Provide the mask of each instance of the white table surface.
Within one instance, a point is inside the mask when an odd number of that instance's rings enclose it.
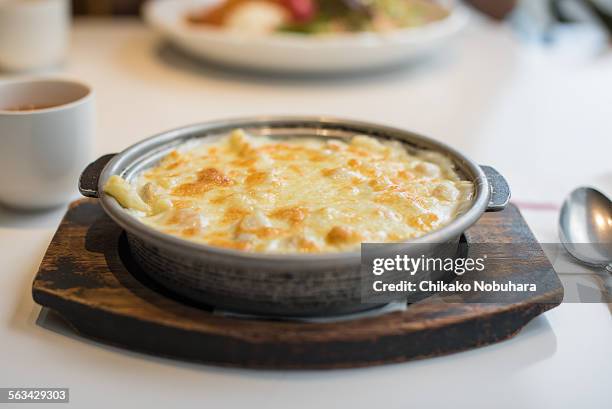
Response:
[[[208,119],[259,114],[321,114],[351,117],[404,127],[444,140],[483,164],[493,164],[508,178],[516,201],[559,204],[566,193],[579,184],[597,185],[610,196],[612,189],[612,51],[594,53],[576,44],[548,49],[524,43],[507,27],[475,21],[449,52],[423,64],[382,74],[309,80],[245,74],[199,65],[161,44],[156,36],[137,21],[79,20],[74,27],[73,45],[67,64],[53,73],[84,80],[96,88],[98,116],[96,154],[115,152],[147,136],[166,129]],[[298,408],[339,407],[364,408],[448,407],[491,408],[605,408],[612,402],[612,323],[607,304],[565,304],[535,319],[516,337],[503,343],[444,357],[366,369],[323,371],[252,371],[186,363],[134,353],[78,337],[56,319],[46,315],[32,302],[30,284],[64,209],[38,214],[22,214],[0,209],[0,256],[3,260],[0,283],[0,387],[33,386],[71,387],[71,407],[104,408],[129,406],[222,408],[227,407]],[[540,241],[556,241],[556,212],[525,210],[525,215]]]

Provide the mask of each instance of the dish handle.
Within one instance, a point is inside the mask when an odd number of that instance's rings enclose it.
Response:
[[[98,185],[100,176],[104,168],[111,159],[117,155],[116,153],[104,155],[88,165],[81,174],[78,187],[81,194],[86,197],[97,198],[99,197]]]
[[[490,198],[486,210],[488,212],[494,212],[503,210],[509,202],[511,195],[510,189],[508,184],[504,177],[496,170],[493,167],[481,165],[481,168],[485,174],[490,188]]]

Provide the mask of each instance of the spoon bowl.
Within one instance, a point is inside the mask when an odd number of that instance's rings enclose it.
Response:
[[[559,222],[560,239],[566,249],[572,256],[588,265],[612,268],[612,202],[603,194],[595,189],[587,187],[580,187],[571,192],[564,202],[561,210]]]

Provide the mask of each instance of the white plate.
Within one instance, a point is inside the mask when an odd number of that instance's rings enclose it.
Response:
[[[201,26],[194,26],[185,21],[185,17],[188,13],[216,3],[220,0],[153,0],[146,3],[143,10],[147,22],[177,46],[195,56],[222,63],[251,69],[308,73],[320,73],[371,69],[394,64],[419,56],[437,49],[457,34],[467,21],[467,12],[460,7],[454,6],[450,15],[443,20],[433,22],[421,27],[397,30],[390,33],[375,33],[369,32],[342,34],[318,37],[287,33],[249,35]]]

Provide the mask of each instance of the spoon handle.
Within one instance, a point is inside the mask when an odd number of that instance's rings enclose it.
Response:
[[[597,275],[601,281],[602,287],[602,302],[607,303],[612,303],[612,275]],[[607,269],[612,266],[611,265],[606,266],[606,271],[611,271]]]

